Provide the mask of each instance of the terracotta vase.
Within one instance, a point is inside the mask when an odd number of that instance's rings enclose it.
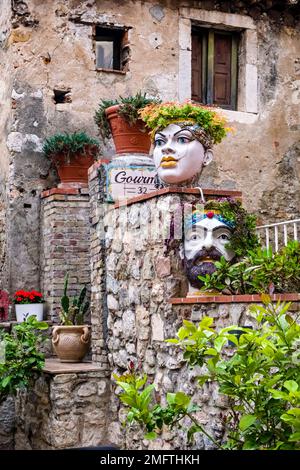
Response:
[[[71,183],[75,182],[86,183],[88,182],[88,169],[95,162],[94,156],[88,153],[84,154],[80,154],[72,155],[71,158],[67,159],[65,154],[59,153],[61,154],[56,154],[51,157],[56,167],[61,183]]]
[[[106,115],[109,122],[117,154],[136,153],[149,154],[151,143],[150,137],[146,129],[145,124],[142,120],[138,120],[135,125],[130,125],[125,119],[118,114],[119,104],[106,109]]]
[[[90,344],[90,329],[88,325],[73,325],[69,326],[54,326],[52,333],[52,344],[55,351],[61,362],[80,362],[84,357],[88,351]]]

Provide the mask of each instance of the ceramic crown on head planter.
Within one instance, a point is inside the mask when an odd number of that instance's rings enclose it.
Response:
[[[159,178],[164,184],[177,186],[185,184],[190,185],[196,182],[202,171],[203,167],[209,164],[213,157],[212,148],[213,144],[219,143],[226,135],[230,128],[226,127],[226,118],[211,108],[196,105],[189,102],[182,103],[170,102],[148,105],[139,112],[142,119],[151,130],[151,134],[154,144],[154,150],[153,155]]]

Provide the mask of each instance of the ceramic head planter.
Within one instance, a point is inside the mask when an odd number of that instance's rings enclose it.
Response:
[[[258,242],[255,230],[255,226],[254,217],[246,212],[238,201],[228,200],[219,201],[209,201],[201,210],[194,210],[191,215],[186,218],[184,225],[184,238],[181,256],[184,261],[184,266],[189,284],[188,296],[194,296],[199,295],[199,291],[204,283],[198,278],[207,274],[212,274],[216,269],[215,262],[220,260],[222,256],[228,261],[232,261],[237,257],[245,255],[247,250],[256,246]]]
[[[220,142],[229,129],[225,127],[226,122],[225,118],[217,114],[217,112],[209,108],[202,107],[189,103],[163,103],[161,104],[148,106],[142,110],[140,114],[142,118],[152,130],[151,133],[154,144],[154,150],[153,155],[159,178],[165,185],[191,185],[197,180],[201,173],[204,166],[208,165],[211,161],[213,157],[212,147],[214,143]]]

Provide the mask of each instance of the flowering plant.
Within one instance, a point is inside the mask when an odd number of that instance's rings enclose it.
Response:
[[[42,293],[39,292],[34,290],[30,291],[19,290],[14,294],[13,301],[16,304],[27,304],[40,303],[44,302]]]
[[[165,128],[170,124],[179,122],[183,122],[187,125],[193,124],[204,130],[209,141],[210,145],[206,145],[207,147],[221,142],[221,141],[232,129],[227,126],[227,121],[226,117],[211,107],[201,105],[201,106],[188,101],[182,103],[176,102],[166,102],[158,104],[149,104],[138,112],[141,118],[151,130],[151,137],[154,138],[155,133],[160,130]]]

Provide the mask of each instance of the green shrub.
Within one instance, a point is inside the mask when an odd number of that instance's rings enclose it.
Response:
[[[215,382],[219,388],[219,392],[228,398],[228,408],[225,414],[224,424],[226,432],[224,443],[216,443],[214,439],[193,416],[193,411],[200,408],[192,404],[192,398],[181,392],[167,395],[167,406],[163,407],[155,402],[153,394],[154,385],[147,385],[145,376],[140,378],[132,368],[127,374],[115,377],[122,390],[119,398],[129,409],[127,416],[127,423],[137,422],[143,426],[148,438],[155,438],[159,430],[165,425],[172,427],[179,424],[183,417],[190,417],[191,425],[188,431],[188,437],[191,442],[195,433],[201,432],[211,439],[218,448],[238,450],[256,449],[291,450],[300,449],[300,324],[288,314],[290,304],[278,303],[273,305],[268,296],[261,296],[265,306],[252,306],[251,311],[258,327],[252,329],[240,327],[235,325],[224,328],[217,332],[213,325],[213,319],[205,316],[197,326],[191,322],[184,320],[183,325],[177,333],[177,339],[167,340],[183,350],[184,358],[190,366],[206,366],[204,371],[197,377],[200,388],[207,382]],[[228,354],[229,342],[235,348],[232,354]]]
[[[53,155],[59,154],[61,153],[65,155],[67,160],[71,160],[73,156],[77,154],[77,153],[93,155],[95,158],[99,150],[100,146],[97,140],[88,136],[85,132],[76,132],[71,134],[67,133],[61,134],[56,134],[46,139],[43,146],[43,151],[46,156],[50,157]]]
[[[248,252],[247,256],[239,262],[232,264],[223,258],[218,262],[215,263],[217,270],[210,275],[202,276],[198,277],[203,281],[203,291],[216,290],[216,289],[226,294],[247,294],[266,293],[300,292],[300,244],[296,241],[291,241],[277,253],[272,253],[271,249],[267,250],[260,247]]]
[[[40,373],[44,365],[44,354],[39,351],[39,346],[44,338],[37,332],[40,330],[46,330],[49,326],[44,322],[38,322],[34,316],[30,316],[27,320],[13,327],[11,333],[0,331],[0,344],[2,347],[3,355],[0,359],[0,402],[5,399],[8,395],[16,393],[18,389],[25,388],[29,386],[34,373]]]
[[[158,103],[159,101],[155,99],[146,97],[146,93],[142,94],[140,90],[135,96],[124,97],[120,96],[118,100],[101,100],[98,108],[95,114],[94,118],[95,122],[99,127],[99,131],[101,136],[104,141],[111,137],[111,131],[110,126],[105,113],[106,109],[112,106],[116,105],[120,105],[118,112],[130,125],[134,125],[140,117],[139,116],[139,110],[143,109],[146,106],[151,103]]]

